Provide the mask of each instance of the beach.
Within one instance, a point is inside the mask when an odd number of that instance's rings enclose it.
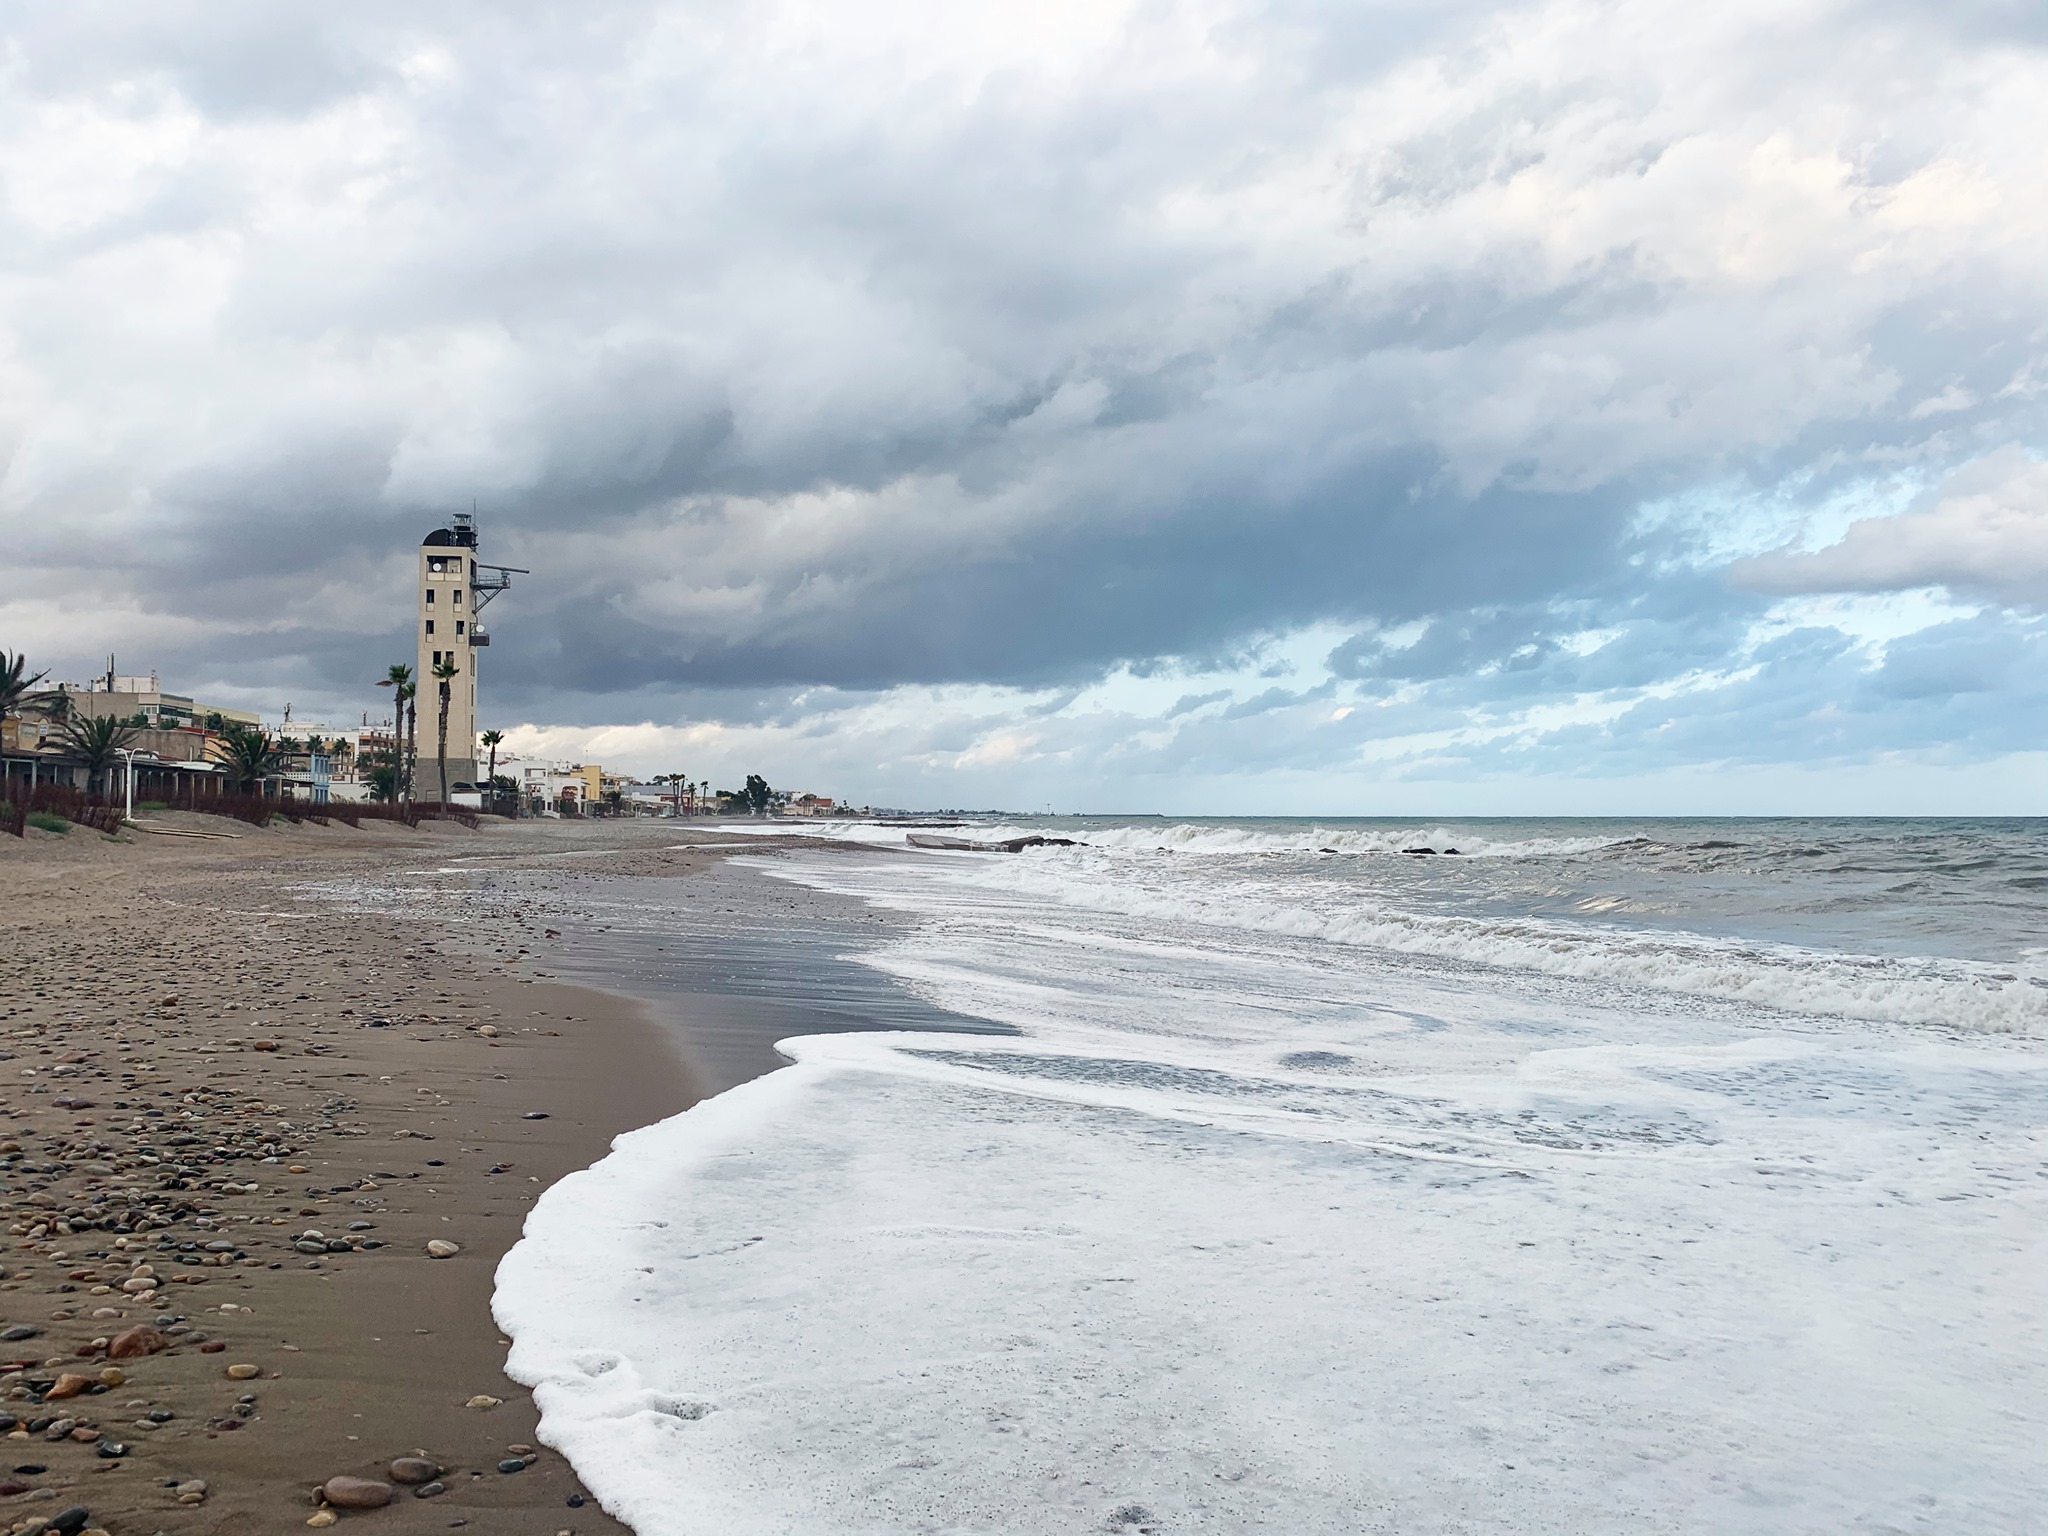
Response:
[[[2048,981],[2033,943],[2046,850],[2031,823],[1168,823],[1131,818],[971,829],[1066,840],[1008,855],[907,848],[900,826],[605,822],[270,828],[219,841],[39,835],[0,852],[6,907],[4,1202],[11,1465],[8,1529],[81,1505],[108,1532],[254,1533],[336,1518],[405,1531],[783,1533],[870,1530],[1558,1533],[2025,1530],[2045,1490],[2033,1448],[2048,1417],[2040,1232],[2048,1191]],[[329,1516],[315,1489],[338,1476],[388,1484],[388,1505]],[[159,1330],[154,1353],[108,1347],[138,1323]],[[68,1373],[78,1395],[32,1402]]]
[[[256,829],[203,817],[154,816],[158,823],[241,833],[219,841],[131,834],[117,845],[86,831],[0,840],[0,895],[9,940],[0,961],[0,1047],[5,1047],[4,1310],[9,1457],[0,1510],[9,1527],[81,1504],[112,1532],[254,1532],[296,1527],[317,1514],[312,1490],[338,1474],[384,1479],[394,1458],[425,1455],[442,1468],[429,1499],[400,1484],[391,1506],[362,1516],[389,1530],[616,1531],[559,1457],[538,1446],[530,1397],[503,1374],[506,1343],[490,1317],[493,1270],[541,1189],[601,1156],[615,1134],[683,1109],[701,1089],[645,1008],[617,995],[522,974],[512,951],[546,945],[543,915],[464,911],[403,921],[337,911],[293,893],[302,883],[382,875],[480,849],[551,856],[571,847],[675,844],[673,828],[550,823],[476,833],[430,824],[415,834],[375,825]],[[43,1406],[28,1401],[36,1383],[113,1369],[122,1382]],[[160,1327],[167,1349],[112,1362],[92,1346],[140,1323]],[[670,878],[687,878],[705,859],[649,851]],[[26,1425],[61,1415],[77,1427],[55,1443]],[[160,1283],[142,1296],[123,1289],[145,1266]],[[428,1257],[430,1240],[457,1244],[453,1257]]]

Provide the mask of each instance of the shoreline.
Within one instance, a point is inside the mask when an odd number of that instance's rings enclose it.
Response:
[[[682,1111],[708,1091],[677,1030],[625,993],[547,976],[546,915],[530,910],[391,915],[339,911],[325,895],[293,888],[406,875],[426,858],[484,854],[513,866],[579,850],[686,878],[725,856],[679,848],[673,826],[543,824],[535,830],[260,829],[233,841],[141,838],[118,846],[81,832],[0,853],[0,895],[15,918],[16,945],[0,962],[0,1072],[16,1087],[1,1099],[0,1210],[9,1232],[0,1326],[37,1330],[0,1381],[0,1409],[15,1415],[8,1465],[45,1467],[1,1482],[0,1529],[84,1505],[96,1530],[239,1535],[323,1520],[312,1490],[332,1476],[384,1478],[392,1460],[423,1453],[443,1470],[429,1499],[399,1484],[388,1507],[357,1515],[389,1531],[624,1532],[586,1496],[564,1460],[538,1445],[531,1397],[503,1374],[506,1344],[490,1314],[495,1269],[540,1191],[607,1154],[614,1136]],[[168,1349],[111,1364],[123,1381],[104,1387],[105,1339],[137,1323],[160,1328]],[[41,1385],[68,1371],[94,1378],[80,1397],[36,1404]],[[26,1428],[61,1412],[79,1432],[54,1442]],[[78,1231],[36,1227],[72,1211]],[[433,1239],[457,1243],[453,1257],[428,1257]]]

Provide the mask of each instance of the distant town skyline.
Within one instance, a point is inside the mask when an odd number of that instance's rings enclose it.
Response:
[[[1387,3],[945,4],[409,8],[376,1],[344,9],[113,4],[15,12],[0,117],[0,209],[11,257],[0,293],[0,640],[63,677],[120,666],[229,707],[353,723],[388,665],[421,654],[419,538],[475,505],[494,559],[535,570],[496,618],[475,728],[504,730],[507,754],[737,785],[747,772],[873,804],[1317,814],[1768,812],[2048,813],[2048,198],[2048,19],[2027,6]]]

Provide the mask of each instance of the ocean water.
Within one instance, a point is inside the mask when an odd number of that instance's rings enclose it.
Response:
[[[913,851],[901,826],[831,825],[864,855],[780,850],[765,827],[759,869],[890,913],[847,954],[924,1002],[999,1033],[823,1032],[783,1042],[793,1063],[620,1140],[609,1157],[544,1194],[499,1274],[496,1308],[551,1443],[641,1536],[702,1532],[2017,1532],[2042,1530],[2048,1470],[2048,827],[2030,822],[1333,822],[1062,819],[956,829],[980,840],[1042,831],[1080,844],[1000,854]]]

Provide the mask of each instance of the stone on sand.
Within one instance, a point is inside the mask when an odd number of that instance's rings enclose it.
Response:
[[[360,1510],[380,1508],[389,1503],[393,1495],[392,1486],[379,1480],[343,1475],[329,1479],[322,1487],[322,1496],[329,1505],[339,1509]]]
[[[157,1354],[168,1347],[168,1342],[157,1329],[147,1324],[137,1324],[111,1337],[106,1354],[111,1361]]]

